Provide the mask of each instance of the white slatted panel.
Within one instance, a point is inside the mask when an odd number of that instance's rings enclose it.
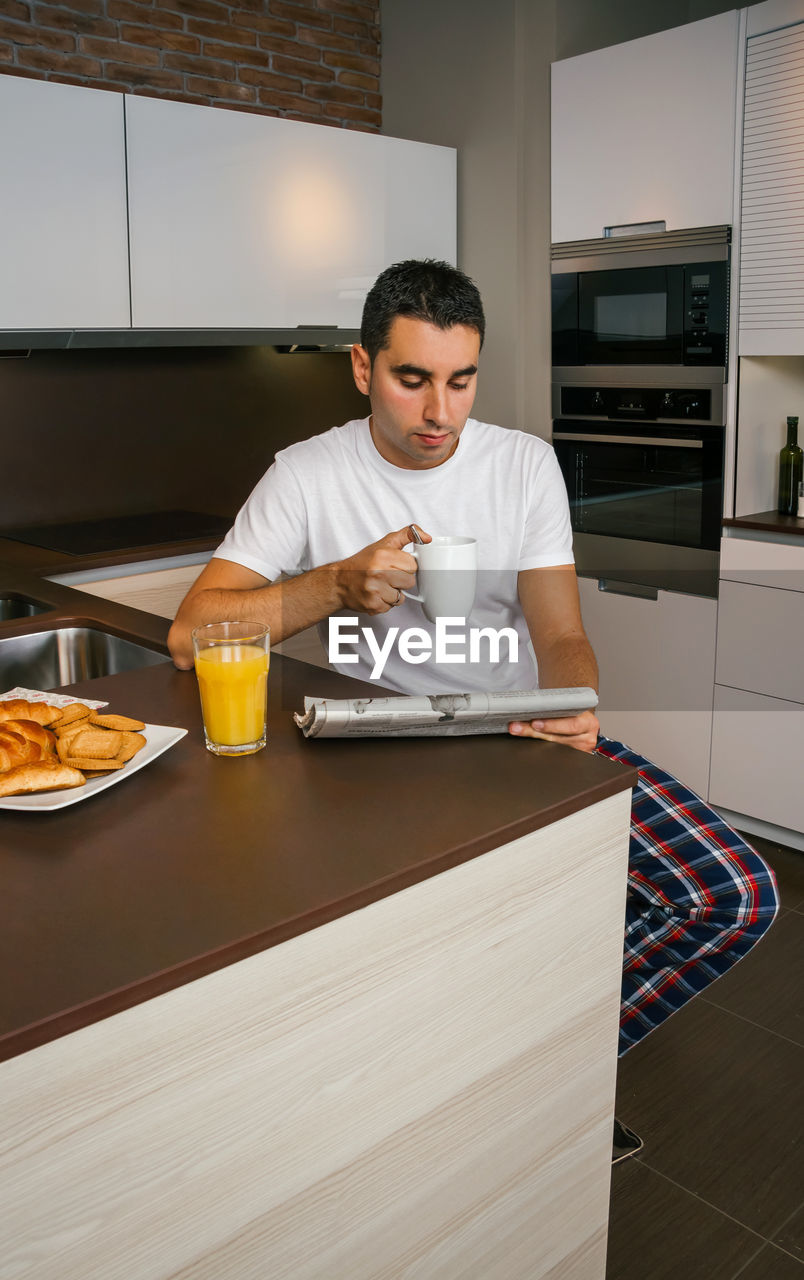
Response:
[[[742,246],[740,272],[740,354],[804,354],[804,22],[793,26],[748,39],[747,48],[742,186]]]

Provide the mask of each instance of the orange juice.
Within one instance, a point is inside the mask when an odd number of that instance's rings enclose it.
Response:
[[[264,744],[269,653],[255,644],[223,645],[198,651],[194,659],[199,686],[205,731],[208,742],[214,747],[233,748],[236,754],[258,749]]]

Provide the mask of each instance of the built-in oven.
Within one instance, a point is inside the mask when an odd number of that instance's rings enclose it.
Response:
[[[561,243],[552,246],[552,363],[555,369],[586,367],[638,369],[647,365],[717,370],[725,381],[728,353],[730,227],[723,226]]]
[[[722,384],[693,377],[687,381],[624,386],[594,383],[582,375],[578,381],[553,385],[553,443],[568,491],[578,572],[598,579],[602,588],[651,595],[662,589],[715,597],[717,593],[720,534],[723,500],[724,425]]]

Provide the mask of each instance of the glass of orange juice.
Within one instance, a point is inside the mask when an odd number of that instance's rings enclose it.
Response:
[[[199,626],[192,631],[195,668],[198,680],[207,749],[216,754],[227,756],[251,754],[263,748],[266,742],[267,680],[270,656],[270,634],[268,626],[244,621],[226,621]]]

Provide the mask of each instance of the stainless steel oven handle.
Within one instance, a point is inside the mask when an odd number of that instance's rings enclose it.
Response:
[[[585,434],[565,432],[553,432],[552,439],[557,440],[601,443],[650,445],[703,449],[703,442],[699,440],[680,439],[663,437],[656,437],[604,434]]]

